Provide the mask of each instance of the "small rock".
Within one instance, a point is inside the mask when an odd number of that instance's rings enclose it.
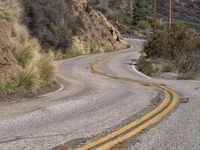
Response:
[[[180,101],[182,103],[188,103],[189,101],[189,97],[185,98],[181,98]]]
[[[166,73],[161,74],[161,77],[165,79],[175,80],[176,79],[178,75],[174,73],[170,72]]]

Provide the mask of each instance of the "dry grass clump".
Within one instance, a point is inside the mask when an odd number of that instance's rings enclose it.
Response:
[[[33,92],[33,93],[37,92],[37,91],[40,87],[40,83],[38,75],[35,67],[30,65],[25,68],[21,70],[17,76],[17,80],[18,84],[17,85],[19,89],[19,90],[21,93],[25,93],[29,91]]]
[[[12,82],[12,80],[7,81],[5,80],[0,80],[0,98],[6,96],[10,95],[9,96],[16,94],[16,85],[17,87],[16,82]]]
[[[17,44],[15,50],[14,49],[13,53],[19,64],[20,65],[24,68],[24,66],[25,68],[27,64],[31,63],[31,61],[34,57],[34,48],[31,42],[32,41],[28,41],[23,44],[19,43],[21,44]]]
[[[55,73],[54,68],[54,67],[51,62],[53,61],[54,57],[52,54],[47,54],[49,55],[42,54],[44,55],[40,55],[38,60],[37,61],[36,66],[37,64],[37,72],[41,81],[42,81],[41,83],[45,85],[49,85],[51,84],[53,80],[51,79],[53,78]]]
[[[54,68],[52,64],[53,56],[45,54],[40,54],[40,46],[35,38],[31,38],[25,26],[20,24],[21,16],[21,11],[20,6],[18,0],[0,0],[0,23],[5,22],[9,28],[5,30],[2,26],[0,26],[0,30],[4,30],[8,38],[9,43],[11,43],[10,51],[12,52],[13,56],[18,64],[19,68],[15,75],[3,78],[0,81],[0,97],[10,96],[17,95],[27,95],[35,93],[40,89],[52,83],[54,79]]]
[[[21,10],[19,5],[18,0],[1,0],[0,3],[0,18],[6,20],[8,22],[17,22],[20,17],[21,13]]]

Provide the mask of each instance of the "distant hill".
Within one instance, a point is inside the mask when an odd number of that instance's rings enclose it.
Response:
[[[185,22],[190,25],[190,26],[194,28],[199,32],[200,32],[200,1],[198,0],[174,0],[174,5],[173,15],[175,19],[184,21]],[[160,1],[157,1],[158,5],[157,7],[158,9],[159,17],[165,19],[166,21],[168,14],[168,0],[164,0]],[[152,2],[148,0],[141,0],[145,3],[144,4],[150,13],[152,9]]]
[[[96,9],[102,12],[105,16],[109,16],[117,14],[125,14],[129,16],[131,16],[132,12],[132,10],[133,0],[88,0],[90,5],[91,5]]]
[[[174,8],[173,15],[175,19],[184,21],[192,27],[199,31],[200,33],[200,1],[198,0],[174,0]],[[132,6],[135,0],[89,0],[90,4],[95,8],[98,10],[99,10],[107,16],[115,14],[122,15],[124,15],[126,17],[131,17],[132,10]],[[158,14],[159,17],[165,19],[163,20],[167,20],[168,12],[168,0],[159,0],[158,2],[157,0],[157,5],[159,16]],[[151,14],[152,8],[152,0],[141,0],[144,4],[150,14]]]

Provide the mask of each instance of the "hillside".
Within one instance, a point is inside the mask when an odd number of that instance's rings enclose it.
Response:
[[[39,0],[33,1],[25,0],[21,1],[15,0],[1,0],[0,3],[0,77],[0,100],[15,97],[31,96],[43,92],[47,92],[44,90],[53,90],[50,88],[56,88],[57,85],[54,80],[54,68],[52,64],[54,54],[46,52],[52,51],[56,53],[62,53],[62,58],[69,55],[74,56],[85,54],[108,51],[124,48],[128,46],[123,40],[118,30],[99,12],[91,8],[88,4],[86,0]]]
[[[200,25],[199,27],[200,21],[200,1],[198,0],[175,0],[174,3],[174,10],[173,14],[175,19],[184,21],[192,27],[199,31],[200,31]],[[122,18],[122,15],[125,19],[126,17],[125,24],[128,19],[127,17],[131,18],[132,10],[132,6],[135,0],[90,0],[90,4],[96,9],[99,10],[109,18],[113,15],[116,17],[117,14],[118,20]],[[168,11],[168,0],[164,0],[160,1],[157,1],[158,14],[159,18],[160,19],[164,19],[162,20],[167,21]],[[152,11],[152,1],[146,0],[141,0],[148,11],[150,15]],[[113,19],[112,17],[110,18]]]
[[[200,25],[199,27],[200,21],[200,1],[198,0],[175,0],[174,3],[174,12],[173,10],[174,17],[175,19],[184,21],[192,27],[196,29],[200,32]],[[168,11],[168,0],[161,0],[163,1],[158,1],[158,9],[159,17],[164,19],[165,20],[167,19]],[[149,12],[151,12],[152,5],[151,1],[147,0],[142,0],[144,3]]]
[[[89,0],[89,4],[93,6],[96,9],[102,12],[102,13],[108,17],[109,16],[118,14],[119,16],[119,14],[131,16],[132,10],[133,0]]]
[[[41,50],[38,41],[29,35],[29,33],[25,26],[20,23],[22,16],[21,14],[22,10],[17,0],[4,0],[0,2],[0,100],[1,100],[8,96],[20,96],[31,95],[36,93],[43,88],[47,86],[51,86],[53,82],[54,78],[54,68],[52,64],[52,57],[49,55],[40,54],[39,51]]]
[[[133,5],[133,0],[89,0],[89,5],[93,7],[95,9],[102,12],[107,18],[108,20],[112,22],[112,23],[121,33],[122,34],[134,34],[134,33],[130,28],[131,20]]]
[[[25,17],[24,21],[27,25],[32,34],[40,40],[44,48],[50,48],[63,51],[64,52],[70,52],[76,55],[81,54],[87,54],[92,52],[96,52],[108,50],[112,50],[126,47],[128,45],[120,38],[120,34],[111,23],[109,23],[105,17],[99,12],[94,10],[88,5],[87,0],[67,0],[69,1],[61,0],[37,0],[35,1],[23,0],[24,9],[25,9],[24,13]]]
[[[11,51],[12,48],[10,39],[12,30],[12,25],[11,27],[10,22],[6,21],[6,19],[7,17],[10,19],[15,19],[9,17],[11,16],[5,16],[7,12],[5,7],[9,7],[1,1],[0,6],[0,41],[0,76],[1,79],[5,77],[5,75],[9,76],[15,72],[15,70],[18,70],[17,60],[15,59],[13,54]],[[18,12],[16,9],[16,14],[8,14],[10,15],[14,15],[14,17],[16,17]],[[13,21],[15,20],[11,20]]]

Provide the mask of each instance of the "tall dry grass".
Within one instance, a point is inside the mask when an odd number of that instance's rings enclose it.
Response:
[[[55,72],[53,64],[51,63],[54,59],[54,55],[52,54],[45,54],[38,56],[38,60],[36,62],[37,68],[37,72],[41,81],[42,81],[41,83],[45,85],[50,85],[52,83],[54,75],[55,75]]]
[[[8,32],[9,41],[12,45],[10,50],[12,51],[13,55],[17,61],[17,62],[21,69],[19,70],[17,74],[0,80],[0,97],[5,96],[18,94],[23,95],[30,93],[35,93],[41,88],[47,85],[51,84],[54,79],[54,68],[52,64],[53,59],[53,55],[44,54],[40,54],[41,49],[38,41],[30,36],[28,31],[24,25],[20,24],[22,18],[20,4],[18,0],[0,0],[0,16],[1,22],[5,22],[9,26],[12,31]],[[0,30],[6,30],[2,29],[0,25]]]

